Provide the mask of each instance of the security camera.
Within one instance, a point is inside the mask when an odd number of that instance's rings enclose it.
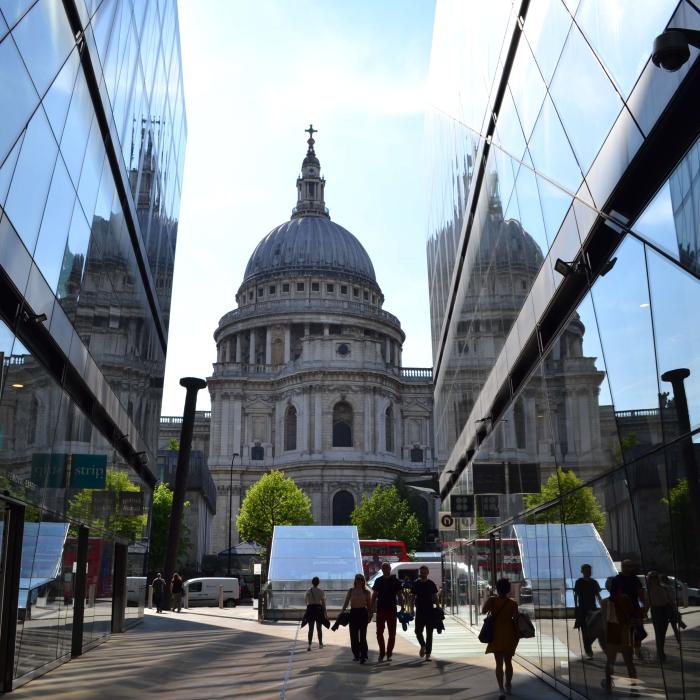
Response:
[[[654,49],[652,55],[652,62],[658,67],[671,72],[679,70],[687,61],[690,56],[690,45],[700,48],[700,31],[684,29],[668,29],[654,39]]]

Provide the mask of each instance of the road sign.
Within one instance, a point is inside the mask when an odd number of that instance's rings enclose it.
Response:
[[[473,470],[473,490],[475,494],[506,494],[505,463],[500,463],[474,463],[472,468]]]
[[[440,512],[439,517],[439,523],[441,531],[447,531],[455,529],[455,522],[453,516],[448,512]]]
[[[481,495],[477,497],[477,508],[479,516],[484,517],[499,517],[500,515],[498,496],[492,495]]]
[[[458,495],[450,495],[451,514],[456,517],[472,517],[474,514],[474,496],[471,494],[462,494]]]

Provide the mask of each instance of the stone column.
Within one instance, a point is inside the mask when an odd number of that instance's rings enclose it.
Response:
[[[255,329],[250,329],[249,334],[250,334],[249,353],[249,363],[253,365],[256,363],[256,350]]]
[[[269,366],[272,362],[271,354],[272,344],[271,330],[269,326],[266,329],[266,336],[265,359],[265,364]]]
[[[379,395],[375,395],[374,400],[375,422],[375,430],[374,451],[386,451],[387,449],[386,440],[384,427],[383,423],[384,413],[381,406],[381,398]]]
[[[235,337],[236,344],[235,359],[236,363],[240,364],[242,360],[241,353],[241,345],[242,347],[241,339],[241,335],[239,332]]]
[[[310,448],[309,440],[310,430],[311,412],[310,393],[306,390],[303,395],[301,415],[298,416],[299,426],[300,426],[299,437],[300,441],[299,446],[299,450],[309,452]]]
[[[224,362],[229,362],[230,360],[230,341],[231,343],[230,337],[228,340],[227,338],[224,347]]]
[[[372,397],[367,393],[364,398],[364,451],[367,453],[371,453],[372,449]]]
[[[291,329],[288,324],[284,329],[284,364],[289,363],[291,358]]]
[[[391,343],[389,336],[385,336],[385,362],[386,364],[390,364],[391,352],[390,342]]]
[[[235,453],[242,455],[241,437],[242,407],[240,398],[235,398],[232,402],[232,409],[233,443],[231,449],[231,454]]]
[[[229,437],[230,417],[230,398],[228,394],[224,394],[222,397],[221,413],[220,454],[225,458],[230,455]]]
[[[322,437],[323,422],[322,407],[322,397],[320,393],[316,393],[314,397],[314,452],[322,452],[323,448]]]
[[[324,324],[323,327],[323,334],[324,336],[328,336],[330,333],[329,328],[329,324]]]

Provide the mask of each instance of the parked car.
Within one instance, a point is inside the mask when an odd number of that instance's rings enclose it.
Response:
[[[224,605],[228,607],[236,606],[240,598],[240,586],[238,578],[217,577],[191,578],[183,584],[189,605],[219,605],[220,588],[223,588]]]
[[[436,562],[421,562],[411,561],[409,562],[395,562],[391,564],[391,574],[394,574],[403,583],[407,581],[411,583],[419,577],[419,568],[422,566],[427,566],[429,570],[429,578],[434,581],[438,588],[442,588],[442,565],[440,561]],[[368,588],[372,587],[376,579],[383,575],[379,570],[373,577],[369,579]]]

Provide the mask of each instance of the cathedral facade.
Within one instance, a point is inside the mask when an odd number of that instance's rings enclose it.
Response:
[[[401,359],[404,336],[399,320],[383,309],[384,298],[369,256],[356,237],[330,218],[324,199],[325,183],[314,148],[313,127],[309,128],[308,148],[297,183],[297,203],[290,220],[273,229],[254,249],[236,296],[237,307],[222,317],[214,334],[218,356],[212,376],[207,379],[212,402],[208,462],[218,493],[210,551],[219,552],[229,546],[229,522],[232,522],[232,544],[239,542],[235,522],[246,490],[270,469],[282,469],[310,498],[316,524],[345,524],[364,493],[369,493],[378,485],[391,485],[399,475],[408,481],[434,473],[431,368],[403,368]],[[424,514],[431,522],[436,502],[428,493],[423,500]]]

